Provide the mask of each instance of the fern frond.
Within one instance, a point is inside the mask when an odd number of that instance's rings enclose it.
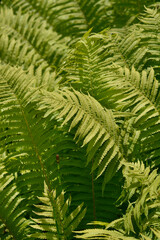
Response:
[[[19,59],[19,64],[21,65],[25,63],[30,65],[30,61],[34,63],[36,67],[38,63],[46,64],[46,67],[54,68],[54,65],[58,65],[59,62],[65,54],[68,48],[66,44],[67,42],[65,38],[63,39],[55,32],[50,28],[49,29],[47,25],[41,18],[36,15],[32,15],[29,13],[22,15],[20,10],[15,16],[12,10],[7,8],[3,7],[0,13],[0,31],[2,46],[3,46],[1,50],[4,56],[7,55],[8,64],[11,60],[9,58],[13,59],[13,57],[16,53],[15,59],[16,59],[14,64],[18,64],[17,59]]]
[[[131,120],[129,124],[132,122],[132,128],[135,128],[134,133],[130,134],[131,145],[126,140],[127,146],[126,146],[128,153],[133,151],[132,145],[134,150],[139,149],[138,144],[133,146],[132,136],[135,136],[134,142],[136,143],[141,130],[142,132],[142,138],[145,146],[149,140],[148,137],[153,139],[155,135],[155,140],[158,146],[158,138],[159,134],[157,135],[159,127],[159,84],[155,77],[154,70],[138,72],[132,67],[131,71],[127,68],[119,68],[118,64],[123,65],[126,63],[122,61],[120,55],[118,54],[111,56],[112,50],[109,50],[109,45],[115,52],[115,47],[111,43],[107,45],[108,38],[104,34],[98,35],[98,34],[90,36],[85,36],[81,41],[77,42],[76,48],[73,51],[69,56],[68,62],[64,68],[67,73],[65,74],[62,82],[60,83],[66,85],[71,84],[76,89],[81,89],[84,93],[88,92],[104,106],[108,108],[127,110],[127,112],[131,111],[135,121]],[[159,147],[157,146],[156,152],[152,151],[156,159],[158,159],[158,155]],[[150,128],[150,136],[146,137],[146,132],[148,132],[148,128]],[[142,147],[143,150],[147,151],[147,147]],[[116,64],[112,65],[113,60]],[[123,141],[123,148],[125,145]],[[127,133],[125,129],[126,135]]]
[[[74,37],[74,36],[78,37],[82,36],[87,29],[87,25],[86,20],[77,1],[71,0],[73,1],[66,0],[54,1],[39,0],[35,2],[34,0],[28,0],[30,1],[24,0],[19,1],[15,0],[13,1],[7,0],[5,4],[9,5],[10,6],[16,11],[20,9],[23,13],[27,13],[29,11],[33,13],[36,13],[44,19],[45,19],[49,26],[50,26],[54,29],[60,34],[64,36],[70,36]]]
[[[148,8],[146,8],[146,13],[141,15],[140,20],[141,24],[138,25],[139,27],[143,29],[142,41],[141,45],[143,45],[147,44],[148,52],[148,59],[146,59],[145,64],[145,68],[150,67],[152,66],[154,69],[156,73],[157,78],[159,79],[159,63],[160,59],[159,57],[160,39],[160,35],[159,31],[160,25],[160,13],[157,8],[152,9]]]
[[[106,239],[113,240],[138,240],[138,238],[130,237],[125,236],[125,235],[117,231],[106,230],[104,229],[87,229],[89,230],[79,231],[78,234],[80,234],[75,236],[76,238],[85,239],[99,239],[108,240]]]
[[[151,232],[151,228],[152,226],[160,228],[158,223],[160,219],[159,208],[160,207],[159,196],[160,176],[157,174],[157,170],[150,171],[150,167],[145,168],[143,163],[138,162],[133,164],[126,164],[123,174],[126,180],[125,182],[124,189],[122,193],[121,197],[123,201],[131,201],[127,209],[126,214],[124,217],[124,224],[125,230],[129,235],[130,231],[135,232],[139,231],[140,233]]]
[[[122,0],[124,22],[129,21],[122,29],[117,29],[118,24],[112,14],[116,11],[120,1],[115,2],[103,0],[5,0],[0,3],[0,130],[0,239],[73,239],[72,229],[84,229],[87,222],[93,222],[91,229],[79,232],[76,237],[84,239],[155,239],[159,238],[160,202],[159,191],[160,177],[155,167],[159,166],[160,148],[160,122],[159,55],[159,25],[160,19],[158,5],[154,4],[148,8],[150,0],[147,0],[146,12],[141,15],[139,13],[143,6],[143,0],[139,4],[139,8],[135,9],[136,1]],[[113,23],[116,28],[108,30],[104,29]],[[121,192],[120,205],[115,204]],[[131,12],[132,18],[128,18]],[[45,189],[42,187],[45,181]],[[121,170],[123,166],[123,176]]]
[[[34,86],[34,78],[30,78],[21,69],[17,69],[9,66],[2,66],[0,74],[0,81],[1,97],[0,110],[1,114],[0,119],[0,128],[2,129],[1,140],[1,149],[8,152],[7,153],[3,160],[7,170],[11,173],[18,172],[17,185],[18,189],[28,200],[28,205],[31,206],[35,197],[39,196],[43,189],[42,185],[45,178],[49,179],[50,174],[46,175],[46,171],[50,172],[50,169],[47,170],[44,162],[49,159],[51,160],[54,156],[49,155],[49,147],[47,142],[51,140],[53,130],[51,130],[49,136],[48,134],[50,126],[47,128],[44,120],[41,114],[34,109],[34,104],[30,102],[36,95],[36,91],[31,91],[30,88]],[[56,162],[55,164],[55,168],[53,168],[52,175],[56,176]]]
[[[159,100],[160,97],[159,92],[159,84],[157,80],[155,78],[153,68],[148,74],[144,71],[143,70],[141,77],[140,76],[134,69],[132,69],[131,76],[130,80],[136,90],[129,92],[129,96],[128,100],[132,100],[133,107],[131,111],[135,116],[135,118],[133,126],[141,130],[141,140],[142,148],[141,146],[142,156],[146,151],[147,155],[149,150],[150,154],[150,160],[151,158],[153,162],[152,164],[154,165],[159,155],[159,147],[160,149],[159,143],[158,145],[160,135],[159,134],[160,109]],[[144,154],[143,158],[146,158],[146,154]],[[126,71],[126,76],[128,75],[128,78],[129,77],[128,73]],[[152,145],[149,146],[149,145],[152,141]],[[135,98],[135,100],[131,99]]]
[[[152,94],[154,98],[157,93],[159,85],[156,80],[153,87],[152,85],[153,78],[147,86],[147,73],[145,70],[142,74],[142,78],[138,81],[139,76],[137,71],[134,72],[134,68],[132,66],[132,77],[130,78],[126,71],[125,76],[119,69],[120,65],[121,66],[126,68],[133,65],[130,58],[126,57],[123,50],[120,45],[121,41],[117,39],[109,33],[103,34],[94,34],[88,37],[89,33],[84,36],[76,45],[72,52],[68,56],[67,63],[63,66],[66,73],[63,78],[62,83],[70,84],[76,89],[81,89],[85,92],[89,91],[89,93],[99,101],[100,101],[107,105],[116,107],[113,104],[117,99],[116,104],[122,107],[122,101],[118,104],[118,97],[119,99],[123,98],[125,90],[129,90],[129,86],[136,88],[137,94],[141,91],[145,92],[144,87],[150,91],[153,89],[153,92],[148,93],[148,96]],[[141,85],[137,82],[141,80]],[[154,100],[152,97],[152,103]],[[127,43],[124,44],[126,47]]]
[[[118,137],[117,133],[118,127],[115,122],[113,114],[111,110],[105,109],[93,98],[91,96],[87,96],[77,91],[72,92],[68,90],[58,91],[59,92],[49,93],[45,92],[43,95],[43,100],[41,101],[39,109],[46,109],[46,112],[45,116],[52,115],[59,111],[56,118],[60,119],[64,118],[63,125],[69,122],[70,126],[70,130],[76,127],[77,129],[75,134],[75,138],[77,138],[77,141],[82,140],[83,142],[83,146],[88,145],[87,151],[88,157],[87,163],[90,163],[94,158],[94,163],[92,169],[92,171],[98,168],[97,178],[105,171],[104,187],[107,181],[109,181],[116,171],[120,162],[123,158],[121,151],[118,144]]]
[[[117,100],[117,106],[120,106],[121,103],[128,103],[123,105],[123,111],[127,109],[129,111],[133,114],[131,119],[128,120],[123,127],[126,125],[130,126],[131,130],[122,130],[123,140],[123,147],[125,147],[125,143],[126,139],[125,138],[129,139],[129,131],[132,132],[130,135],[132,143],[133,143],[133,136],[135,136],[135,144],[140,135],[140,141],[134,146],[134,150],[137,146],[142,153],[141,157],[144,153],[143,159],[146,160],[146,153],[150,152],[151,159],[156,161],[159,155],[159,127],[160,114],[159,101],[160,97],[159,88],[159,84],[154,74],[154,70],[152,69],[148,72],[143,70],[142,73],[137,72],[133,67],[130,72],[126,67],[123,71],[121,68],[119,75],[121,80],[113,79],[109,82],[110,86],[112,83],[118,89],[123,84],[124,91],[118,93],[113,91],[113,99],[118,99]],[[127,150],[133,153],[133,148],[128,145]],[[139,145],[142,145],[140,150]],[[127,142],[129,144],[128,139]],[[153,162],[153,166],[155,163]],[[154,146],[153,141],[155,144]]]
[[[23,64],[25,69],[26,69],[32,64],[39,66],[42,64],[41,56],[37,53],[36,53],[34,49],[33,49],[25,43],[24,45],[21,41],[22,40],[17,40],[13,38],[10,40],[6,34],[3,34],[0,38],[1,44],[0,49],[1,57],[1,61],[7,64],[23,66]],[[48,68],[48,64],[44,63],[43,65]]]
[[[59,175],[61,180],[62,186],[66,193],[66,196],[71,195],[72,199],[71,208],[74,208],[82,202],[84,202],[84,204],[87,208],[86,214],[80,226],[85,226],[85,224],[94,220],[94,219],[98,219],[102,221],[111,221],[117,217],[115,216],[119,216],[120,212],[116,206],[115,202],[119,196],[121,187],[120,186],[122,179],[121,172],[116,173],[116,175],[112,178],[110,182],[106,184],[106,187],[102,197],[102,189],[98,186],[101,186],[103,182],[103,177],[101,177],[95,181],[94,179],[95,175],[90,173],[92,165],[91,162],[86,168],[86,164],[87,158],[85,149],[80,147],[73,139],[75,134],[69,133],[63,133],[68,130],[64,125],[61,130],[63,134],[60,134],[60,132],[55,133],[54,144],[50,150],[47,154],[53,156],[55,156],[58,152],[59,156],[59,161],[58,165],[59,169]],[[48,169],[55,169],[56,166],[54,165],[55,157],[51,159],[53,160],[48,159],[45,164]],[[49,175],[51,180],[55,177],[55,173]]]
[[[19,1],[15,0],[14,1],[6,0],[5,4],[12,7],[16,11],[21,8],[23,13],[29,12],[35,12],[48,22],[49,25],[53,26],[53,29],[65,36],[79,37],[83,35],[88,29],[93,28],[93,31],[98,32],[109,26],[110,14],[107,13],[108,7],[109,7],[107,2],[103,0],[99,0],[97,1],[93,0],[89,2],[80,0],[76,1],[74,0],[70,1],[66,0],[54,1],[50,1],[38,0],[36,3],[32,0],[28,1],[24,0]]]
[[[63,134],[64,129],[61,130],[62,134],[60,134],[60,129],[53,128],[54,122],[48,123],[43,120],[42,116],[39,112],[31,110],[34,105],[29,106],[27,103],[36,98],[31,91],[29,95],[29,87],[35,86],[35,78],[30,79],[30,85],[27,78],[31,77],[21,70],[9,66],[3,67],[1,73],[3,77],[3,81],[7,80],[1,87],[1,96],[3,99],[1,106],[1,110],[3,111],[0,118],[4,120],[1,123],[1,127],[6,128],[2,130],[1,148],[2,146],[9,151],[4,158],[6,168],[11,173],[16,172],[20,173],[16,181],[17,187],[23,196],[23,197],[27,199],[27,205],[29,209],[28,214],[32,216],[31,207],[36,201],[36,196],[40,196],[43,184],[43,178],[40,163],[35,155],[35,144],[45,166],[50,184],[55,187],[58,183],[52,181],[59,173],[62,178],[62,184],[67,194],[72,194],[72,206],[78,205],[80,200],[84,202],[87,207],[89,216],[85,218],[85,222],[94,220],[93,213],[92,184],[92,177],[90,174],[90,167],[86,169],[85,166],[85,150],[80,157],[80,150],[77,149],[73,140],[73,136],[68,137]],[[95,197],[96,211],[96,218],[103,220],[112,220],[120,213],[114,204],[120,192],[120,185],[114,183],[114,179],[105,189],[103,199],[102,197],[101,190],[98,185],[102,184],[102,179],[99,179],[94,185],[96,193]],[[62,161],[60,159],[60,170],[57,172],[57,164],[55,160],[55,157],[58,152]],[[4,94],[8,93],[9,89],[13,92],[13,100],[10,102],[7,101],[8,95],[4,97]],[[30,130],[25,128],[24,115],[19,115],[23,108]],[[21,102],[22,106],[15,104],[18,99]],[[106,218],[103,217],[104,210],[102,206],[104,206],[106,213]],[[34,139],[34,146],[33,143],[33,139],[29,138],[31,132]],[[4,84],[8,84],[8,90],[4,85]],[[114,187],[114,193],[110,190]],[[108,201],[112,198],[112,204]],[[84,176],[81,176],[81,172],[83,172]],[[14,101],[13,106],[10,104]]]
[[[144,120],[142,120],[143,114],[141,114],[145,105],[145,110],[148,109],[148,111],[146,111],[146,113],[154,111],[156,115],[152,117],[160,116],[159,115],[159,84],[154,75],[154,71],[152,68],[148,74],[147,73],[146,71],[142,71],[142,72],[141,76],[139,72],[137,72],[133,67],[131,71],[131,73],[126,67],[124,70],[124,73],[122,69],[119,71],[122,71],[122,75],[124,74],[125,77],[123,82],[124,86],[126,85],[130,85],[127,91],[126,92],[128,91],[128,97],[124,95],[124,99],[119,100],[122,101],[126,100],[131,102],[132,110],[132,111],[135,115],[138,114],[138,117],[135,122],[136,126],[141,126],[139,125],[144,124]],[[150,117],[145,114],[146,120]],[[151,112],[149,116],[152,116]],[[119,83],[117,82],[120,86],[120,81]]]
[[[27,239],[26,237],[27,235],[30,231],[29,225],[31,224],[31,221],[26,219],[25,216],[27,209],[25,205],[25,201],[21,196],[20,192],[17,189],[15,182],[15,178],[13,175],[9,175],[5,170],[3,165],[0,162],[0,221],[1,221],[4,232],[0,233],[0,237],[7,237],[4,239]]]
[[[138,70],[140,71],[151,67],[155,69],[157,76],[159,75],[159,52],[160,44],[159,37],[160,39],[159,31],[160,19],[160,15],[157,9],[158,8],[152,9],[146,8],[146,13],[141,16],[140,19],[140,23],[132,26],[131,25],[130,32],[126,37],[125,35],[124,39],[119,43],[119,48],[120,48],[125,58],[127,58],[131,68],[132,65],[133,66]]]
[[[32,225],[31,226],[35,229],[40,230],[40,232],[34,233],[29,237],[35,237],[33,238],[44,239],[67,239],[71,235],[73,230],[77,227],[83,218],[87,209],[83,208],[83,204],[79,205],[73,212],[69,212],[69,209],[68,209],[70,205],[71,199],[69,199],[65,200],[64,193],[65,192],[61,192],[57,197],[56,189],[51,192],[50,192],[45,183],[43,197],[39,197],[40,202],[41,200],[41,205],[36,205],[37,210],[42,210],[34,213],[38,216],[32,220],[36,223]]]
[[[118,199],[120,192],[121,175],[118,173],[111,179],[109,183],[107,183],[102,197],[102,191],[100,187],[103,182],[103,177],[96,180],[97,181],[93,180],[95,174],[90,174],[91,164],[86,169],[85,164],[85,159],[84,153],[81,157],[80,151],[74,153],[76,154],[67,153],[71,157],[68,159],[62,158],[62,161],[60,171],[62,175],[63,185],[67,193],[72,195],[72,205],[75,206],[83,201],[87,208],[87,212],[82,224],[90,222],[96,219],[103,221],[112,221],[115,217],[120,215],[120,212],[116,206],[116,200]]]
[[[76,232],[81,235],[76,235],[76,238],[89,239],[97,239],[97,237],[101,237],[101,239],[136,239],[144,239],[148,240],[154,238],[150,238],[150,236],[154,236],[159,237],[159,225],[160,215],[159,211],[160,205],[159,189],[160,183],[160,177],[157,173],[157,170],[150,171],[150,167],[145,168],[143,163],[138,162],[136,163],[126,163],[123,170],[123,174],[125,178],[125,182],[120,201],[122,203],[127,201],[128,205],[126,212],[123,217],[109,223],[97,222],[93,222],[94,228],[82,231]],[[99,225],[99,228],[95,228],[95,225]]]
[[[75,89],[81,89],[84,93],[88,93],[97,100],[102,103],[105,107],[110,108],[122,107],[122,101],[119,107],[116,97],[116,93],[124,92],[125,85],[122,92],[121,85],[122,87],[123,76],[117,70],[121,64],[123,66],[127,63],[118,49],[118,46],[115,44],[114,39],[117,36],[113,36],[109,33],[103,34],[91,34],[91,36],[89,31],[81,40],[77,42],[73,50],[68,55],[67,61],[63,68],[66,74],[62,75],[61,85],[70,85]],[[114,100],[112,99],[114,95]]]

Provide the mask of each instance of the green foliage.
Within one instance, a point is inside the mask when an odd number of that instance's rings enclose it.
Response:
[[[160,239],[160,178],[159,174],[160,158],[160,90],[159,86],[160,38],[159,27],[160,23],[159,2],[153,1],[59,0],[6,0],[0,2],[0,128],[1,132],[0,141],[0,239],[59,239],[106,239],[121,240],[125,239],[156,240]]]
[[[77,238],[88,239],[97,239],[97,237],[101,237],[101,239],[154,239],[159,236],[159,232],[160,228],[159,224],[160,214],[159,210],[160,208],[160,195],[159,197],[160,189],[160,177],[157,173],[157,170],[150,171],[150,167],[145,168],[144,164],[139,162],[135,163],[126,163],[123,171],[123,175],[125,179],[124,187],[119,200],[121,204],[128,203],[125,215],[121,218],[114,221],[108,224],[101,222],[93,222],[98,225],[106,229],[90,229],[77,232],[83,235],[77,235]],[[128,238],[128,234],[130,237]]]
[[[158,5],[155,0],[149,1],[151,0],[140,0],[142,1],[136,0],[111,0],[111,5],[110,7],[114,13],[112,16],[113,16],[113,22],[114,26],[118,27],[122,27],[125,25],[129,25],[134,22],[136,22],[137,18],[142,12],[144,10],[144,6],[152,6],[153,4]]]
[[[126,180],[125,181],[124,188],[122,192],[121,199],[122,203],[128,200],[129,204],[126,213],[124,217],[124,224],[125,230],[128,234],[130,231],[137,232],[135,231],[142,233],[151,231],[151,227],[159,228],[159,220],[160,214],[159,216],[160,198],[159,194],[160,188],[160,177],[157,173],[156,169],[151,172],[149,167],[145,168],[143,163],[138,162],[136,163],[127,164],[124,170],[123,174]]]
[[[27,239],[26,237],[29,232],[29,230],[28,226],[31,222],[32,221],[26,219],[25,217],[25,213],[27,209],[25,205],[25,200],[22,196],[18,190],[16,186],[15,181],[16,176],[12,175],[14,174],[8,175],[4,167],[1,163],[0,170],[0,211],[1,215],[0,228],[1,228],[0,235],[3,237],[5,234],[5,239]]]
[[[113,113],[109,110],[102,107],[95,99],[90,96],[87,96],[77,91],[73,92],[66,90],[60,92],[48,93],[44,92],[44,97],[40,105],[41,106],[40,110],[46,106],[47,110],[45,116],[47,116],[59,110],[59,114],[57,115],[57,119],[61,119],[65,116],[64,120],[62,124],[63,125],[71,121],[69,132],[78,125],[78,127],[75,133],[75,138],[78,141],[83,140],[83,146],[87,145],[87,155],[88,153],[87,164],[89,164],[93,159],[92,172],[98,168],[97,177],[101,176],[107,167],[107,169],[103,185],[103,190],[106,183],[111,179],[118,167],[120,161],[124,159],[119,148],[118,143],[117,126],[115,122]]]
[[[35,212],[38,218],[34,218],[33,220],[36,224],[31,225],[34,229],[42,231],[42,233],[40,232],[34,233],[30,236],[31,238],[46,239],[66,239],[70,236],[72,232],[78,225],[84,216],[86,211],[86,209],[82,209],[83,205],[83,204],[79,205],[74,211],[69,213],[70,215],[67,216],[68,208],[70,204],[71,199],[64,200],[64,192],[61,192],[59,196],[57,196],[56,190],[50,192],[50,190],[48,189],[46,184],[45,183],[43,197],[39,197],[39,200],[43,203],[40,205],[36,205],[36,207],[42,211],[38,212]],[[38,217],[40,216],[41,218]]]

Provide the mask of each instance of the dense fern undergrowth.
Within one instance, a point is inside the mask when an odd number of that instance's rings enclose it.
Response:
[[[0,240],[51,239],[60,240],[83,239],[134,240],[160,240],[160,59],[160,2],[155,1],[99,0],[3,0],[0,4],[0,127],[1,131],[0,140]]]

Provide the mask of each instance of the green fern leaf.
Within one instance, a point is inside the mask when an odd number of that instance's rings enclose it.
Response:
[[[42,63],[46,65],[46,68],[50,68],[50,71],[53,71],[55,65],[57,65],[68,48],[66,44],[67,44],[67,39],[64,38],[62,41],[61,37],[57,33],[52,31],[42,19],[36,15],[32,15],[28,13],[23,15],[22,15],[20,10],[15,16],[11,9],[6,8],[2,8],[0,14],[0,22],[1,29],[0,27],[1,43],[1,50],[2,54],[1,58],[9,63],[10,62],[21,65],[25,64],[27,68],[31,63],[34,63],[36,67]],[[6,51],[9,52],[6,57]],[[19,59],[18,63],[15,59]],[[5,43],[6,39],[8,41]],[[55,43],[58,41],[58,44]]]
[[[36,217],[41,216],[41,218],[35,218],[32,220],[36,223],[34,225],[30,225],[35,229],[40,230],[43,232],[41,233],[35,233],[30,235],[30,237],[35,237],[39,239],[42,239],[42,237],[46,239],[67,239],[71,234],[73,230],[77,227],[84,216],[86,211],[87,210],[83,208],[83,204],[79,205],[74,211],[70,213],[68,212],[68,208],[70,204],[70,199],[65,200],[64,197],[64,192],[62,192],[58,197],[56,191],[49,192],[49,190],[45,183],[44,191],[43,195],[45,196],[43,197],[39,197],[39,200],[43,203],[40,205],[36,205],[37,209],[41,210],[41,212],[36,212],[34,213],[38,216]]]
[[[68,118],[70,125],[70,130],[74,127],[78,127],[75,134],[75,138],[79,137],[79,140],[83,139],[83,146],[84,146],[90,143],[93,145],[88,147],[92,150],[94,145],[99,139],[97,151],[92,157],[94,160],[95,155],[98,162],[94,164],[94,169],[99,168],[98,173],[98,177],[104,172],[107,167],[110,172],[110,176],[108,172],[105,176],[104,185],[105,187],[106,182],[110,180],[110,179],[116,171],[120,162],[123,158],[118,145],[117,127],[114,120],[114,116],[111,111],[103,108],[95,99],[90,96],[87,96],[77,91],[72,92],[67,90],[51,93],[44,92],[43,100],[40,105],[41,105],[40,110],[46,108],[46,112],[49,110],[50,115],[58,110],[59,113],[56,118],[60,119],[67,115],[64,119],[65,124]],[[86,129],[83,133],[78,129]],[[91,161],[91,157],[89,157],[87,164]],[[85,127],[90,125],[91,123],[91,127],[87,128]],[[72,119],[71,121],[70,113],[71,113]],[[73,116],[73,112],[76,114]],[[75,111],[76,107],[78,109]],[[105,141],[102,140],[105,138]],[[87,151],[90,152],[90,150]]]
[[[7,236],[9,240],[11,236],[11,238],[18,239],[27,239],[26,237],[29,232],[30,232],[29,227],[31,221],[25,218],[25,214],[27,210],[24,199],[21,196],[20,192],[18,192],[16,187],[14,175],[9,175],[5,170],[4,166],[1,163],[0,172],[0,219],[6,229],[4,229],[4,233],[6,231],[6,238]],[[0,233],[0,236],[3,237],[3,233]]]

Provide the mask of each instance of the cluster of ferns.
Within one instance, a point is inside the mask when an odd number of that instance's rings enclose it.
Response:
[[[118,240],[160,240],[160,59],[160,2],[148,0],[41,0],[1,0],[0,5],[0,159],[0,240],[34,240],[38,239],[55,240],[91,239]]]

